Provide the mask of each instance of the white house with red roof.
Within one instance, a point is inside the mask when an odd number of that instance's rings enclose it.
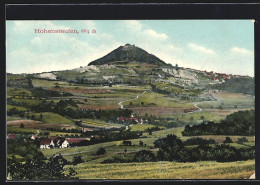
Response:
[[[31,138],[32,140],[39,139],[41,137],[37,135],[32,135]]]
[[[54,148],[55,147],[54,140],[49,138],[45,138],[41,140],[40,143],[40,148],[43,149],[47,149]]]
[[[70,146],[69,142],[65,139],[61,144],[59,147],[62,148],[68,148]]]
[[[16,138],[16,134],[12,133],[10,133],[7,135],[7,139],[15,139]]]

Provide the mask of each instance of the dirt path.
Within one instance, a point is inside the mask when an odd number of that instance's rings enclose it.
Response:
[[[203,111],[203,109],[197,106],[202,103],[206,103],[209,102],[210,103],[215,102],[219,102],[220,100],[218,97],[214,96],[214,95],[213,93],[213,98],[216,100],[212,101],[206,101],[198,102],[194,102],[194,106],[198,109],[190,112],[189,113],[199,112]]]
[[[147,91],[145,91],[142,93],[137,95],[136,98],[131,99],[119,102],[119,105],[121,109],[124,109],[123,103],[126,102],[138,99],[141,95],[145,94]]]

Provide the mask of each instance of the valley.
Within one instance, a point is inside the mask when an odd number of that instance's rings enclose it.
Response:
[[[254,124],[255,97],[253,92],[254,86],[254,78],[229,74],[224,74],[174,66],[165,63],[156,57],[133,45],[126,44],[125,46],[121,46],[102,58],[94,61],[87,66],[83,66],[74,69],[31,74],[7,74],[7,131],[8,157],[15,155],[20,162],[24,162],[28,159],[32,159],[33,154],[26,153],[28,143],[44,156],[45,160],[60,154],[67,162],[64,169],[68,172],[70,167],[74,168],[77,173],[76,177],[80,179],[189,179],[211,178],[216,179],[228,178],[232,179],[241,178],[248,178],[253,174],[255,162],[253,156],[253,149],[255,145]],[[159,144],[167,141],[162,140],[171,137],[180,143],[179,146],[169,146],[170,151]],[[203,130],[194,130],[196,125],[204,126],[209,124],[216,125],[216,129],[209,130],[209,134],[203,134]],[[217,127],[217,125],[226,123],[229,134]],[[240,113],[246,115],[243,124],[236,118]],[[202,142],[215,141],[205,145],[198,143],[196,139],[202,139]],[[191,144],[184,143],[189,140],[195,143]],[[227,85],[231,79],[233,86]],[[197,157],[190,154],[198,153]],[[16,148],[16,144],[22,146]],[[241,133],[244,128],[245,132]],[[217,152],[222,151],[227,153]]]

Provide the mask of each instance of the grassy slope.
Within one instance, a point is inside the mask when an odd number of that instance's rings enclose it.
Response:
[[[7,111],[9,111],[13,108],[15,108],[19,111],[27,111],[27,108],[19,106],[8,105],[7,103]]]
[[[36,106],[41,104],[42,102],[42,100],[37,100],[31,99],[21,98],[17,99],[19,98],[14,98],[13,101],[18,102],[24,103],[23,102],[30,106]]]
[[[71,161],[73,157],[78,155],[82,156],[84,160],[86,160],[91,163],[100,162],[115,155],[118,155],[124,151],[125,148],[129,152],[136,152],[141,149],[150,149],[150,147],[154,147],[154,144],[153,144],[156,139],[164,137],[169,134],[174,134],[181,138],[183,141],[191,137],[183,137],[181,134],[184,128],[176,128],[174,129],[169,129],[158,131],[153,132],[151,136],[147,133],[143,133],[143,136],[147,136],[147,138],[145,138],[131,139],[132,145],[134,146],[124,146],[122,145],[122,141],[116,141],[96,144],[94,145],[79,147],[75,147],[60,149],[45,150],[41,150],[45,156],[49,157],[50,156],[54,154],[62,154],[66,158]],[[103,156],[93,157],[93,155],[99,147],[104,147],[106,150],[106,156]],[[209,136],[211,137],[207,137],[207,139],[211,138],[215,139],[219,142],[223,142],[226,136]],[[250,145],[254,145],[254,138],[252,137],[248,137],[246,138],[250,141],[249,142],[244,144]],[[237,148],[244,147],[248,147],[248,146],[235,143],[230,144]],[[239,136],[230,136],[233,141],[235,142]],[[142,147],[140,146],[139,145],[139,141],[143,141],[142,142],[147,145]],[[202,136],[197,136],[200,137],[204,137]]]
[[[85,125],[99,127],[108,127],[110,126],[119,127],[123,126],[120,124],[112,123],[108,123],[104,121],[100,120],[92,119],[81,119],[83,124]]]
[[[223,108],[234,108],[236,105],[238,109],[239,108],[250,108],[254,107],[255,103],[253,102],[255,101],[253,96],[249,95],[246,95],[238,93],[223,92],[219,92],[215,94],[214,93],[214,97],[219,100],[217,101],[207,102],[203,103],[203,102],[198,105],[199,107],[204,108],[211,108],[212,105],[214,107],[212,108],[217,108],[222,105]]]
[[[222,163],[207,161],[208,162],[187,163],[165,162],[158,162],[136,163],[126,163],[104,164],[89,164],[85,163],[79,164],[74,167],[78,173],[77,176],[81,179],[240,179],[249,178],[253,173],[255,169],[255,160],[250,160],[248,161],[241,161],[226,163]]]
[[[74,122],[58,114],[49,112],[45,112],[41,114],[43,115],[43,117],[41,120],[40,115],[41,113],[33,113],[27,114],[25,115],[29,115],[31,117],[33,115],[35,116],[35,120],[37,120],[49,123],[66,124],[74,125]]]
[[[146,106],[150,104],[150,105],[162,107],[187,108],[194,108],[194,105],[191,103],[183,101],[180,101],[176,99],[168,97],[165,95],[150,91],[145,92],[147,93],[141,95],[138,99],[130,101],[125,102],[124,105],[129,106],[131,101],[133,107],[137,106],[141,106],[141,102],[143,102],[145,107]]]
[[[205,121],[216,121],[216,122],[220,121],[223,117],[213,113],[205,111],[200,111],[202,112],[193,112],[186,114],[171,115],[170,117],[173,118],[178,119],[178,120],[186,123],[195,122],[196,124],[196,121],[201,121],[199,122],[203,121],[202,118],[203,115]],[[163,116],[165,117],[169,117],[168,114],[167,116]]]
[[[7,132],[10,133],[14,133],[12,132],[18,133],[16,132],[25,133],[32,133],[36,134],[47,132],[51,133],[50,134],[49,136],[58,136],[73,135],[77,134],[80,135],[80,133],[59,132],[46,130],[35,129],[31,128],[27,128],[11,127],[7,127]],[[39,130],[39,133],[38,132]]]
[[[9,133],[15,132],[28,133],[32,133],[36,134],[37,133],[37,129],[30,128],[26,128],[12,127],[7,127],[7,131],[8,133],[11,132]]]
[[[54,87],[56,85],[63,86],[63,87],[69,84],[70,83],[59,81],[53,81],[41,79],[32,79],[33,88],[34,87]]]
[[[149,128],[153,128],[157,126],[149,124],[137,124],[135,125],[131,125],[130,127],[132,132],[133,131],[144,131]],[[161,128],[166,128],[164,127],[158,127]]]

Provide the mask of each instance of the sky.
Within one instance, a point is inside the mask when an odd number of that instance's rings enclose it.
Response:
[[[74,20],[22,21],[6,21],[6,64],[8,73],[36,73],[77,68],[81,66],[87,66],[90,62],[99,58],[107,54],[118,47],[129,43],[141,48],[156,56],[167,63],[184,67],[230,74],[236,74],[254,76],[254,24],[252,20]],[[47,30],[66,29],[77,30],[79,33],[35,33],[35,29]],[[89,33],[83,32],[89,29]],[[96,29],[96,33],[91,32]]]

